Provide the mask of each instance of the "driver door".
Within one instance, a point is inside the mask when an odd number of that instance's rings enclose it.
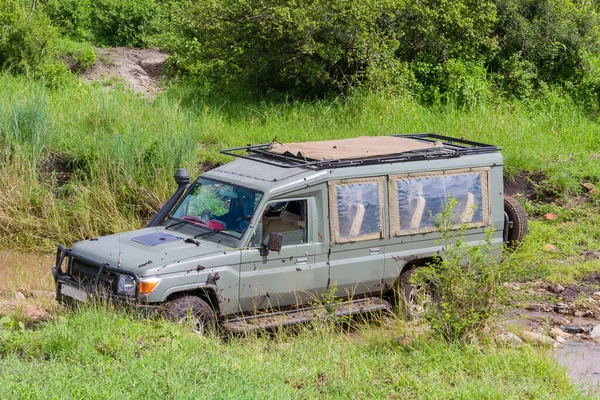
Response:
[[[240,307],[243,312],[293,306],[308,303],[317,300],[322,292],[326,290],[329,271],[327,251],[328,247],[319,236],[316,228],[319,216],[317,211],[315,199],[311,198],[286,200],[287,206],[278,216],[264,216],[256,228],[250,248],[242,251],[239,290]],[[280,233],[283,238],[281,252],[270,251],[268,255],[261,255],[260,244],[266,240],[271,232]],[[266,206],[263,216],[269,213],[271,203]]]

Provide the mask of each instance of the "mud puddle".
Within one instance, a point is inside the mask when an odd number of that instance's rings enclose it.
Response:
[[[37,255],[17,253],[13,252],[0,251],[0,297],[11,296],[17,291],[28,292],[34,290],[53,290],[53,280],[51,272],[51,267],[54,262],[54,257],[49,255]]]
[[[593,341],[568,341],[561,346],[555,348],[554,355],[560,365],[566,367],[568,374],[574,382],[588,390],[594,394],[600,394],[600,345]]]

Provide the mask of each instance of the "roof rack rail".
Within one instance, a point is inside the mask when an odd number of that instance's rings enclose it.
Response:
[[[353,166],[415,161],[442,158],[452,158],[467,155],[496,152],[501,149],[496,146],[442,135],[427,133],[390,135],[387,136],[411,139],[432,143],[441,142],[444,146],[408,151],[385,155],[360,158],[316,160],[286,153],[280,154],[269,151],[272,143],[238,147],[220,150],[222,154],[255,161],[283,168],[291,168],[300,167],[314,169],[339,168]]]

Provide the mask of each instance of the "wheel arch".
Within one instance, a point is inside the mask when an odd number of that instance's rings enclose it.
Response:
[[[193,296],[198,297],[205,301],[212,307],[214,311],[218,314],[220,313],[220,307],[219,296],[216,289],[212,287],[200,287],[192,289],[187,289],[179,291],[174,292],[168,295],[164,302],[165,303],[184,297],[189,296]]]

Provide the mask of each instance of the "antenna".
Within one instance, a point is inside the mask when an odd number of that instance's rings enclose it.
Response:
[[[121,268],[121,234],[122,236],[121,232],[119,235],[118,242],[118,254],[117,267]]]

